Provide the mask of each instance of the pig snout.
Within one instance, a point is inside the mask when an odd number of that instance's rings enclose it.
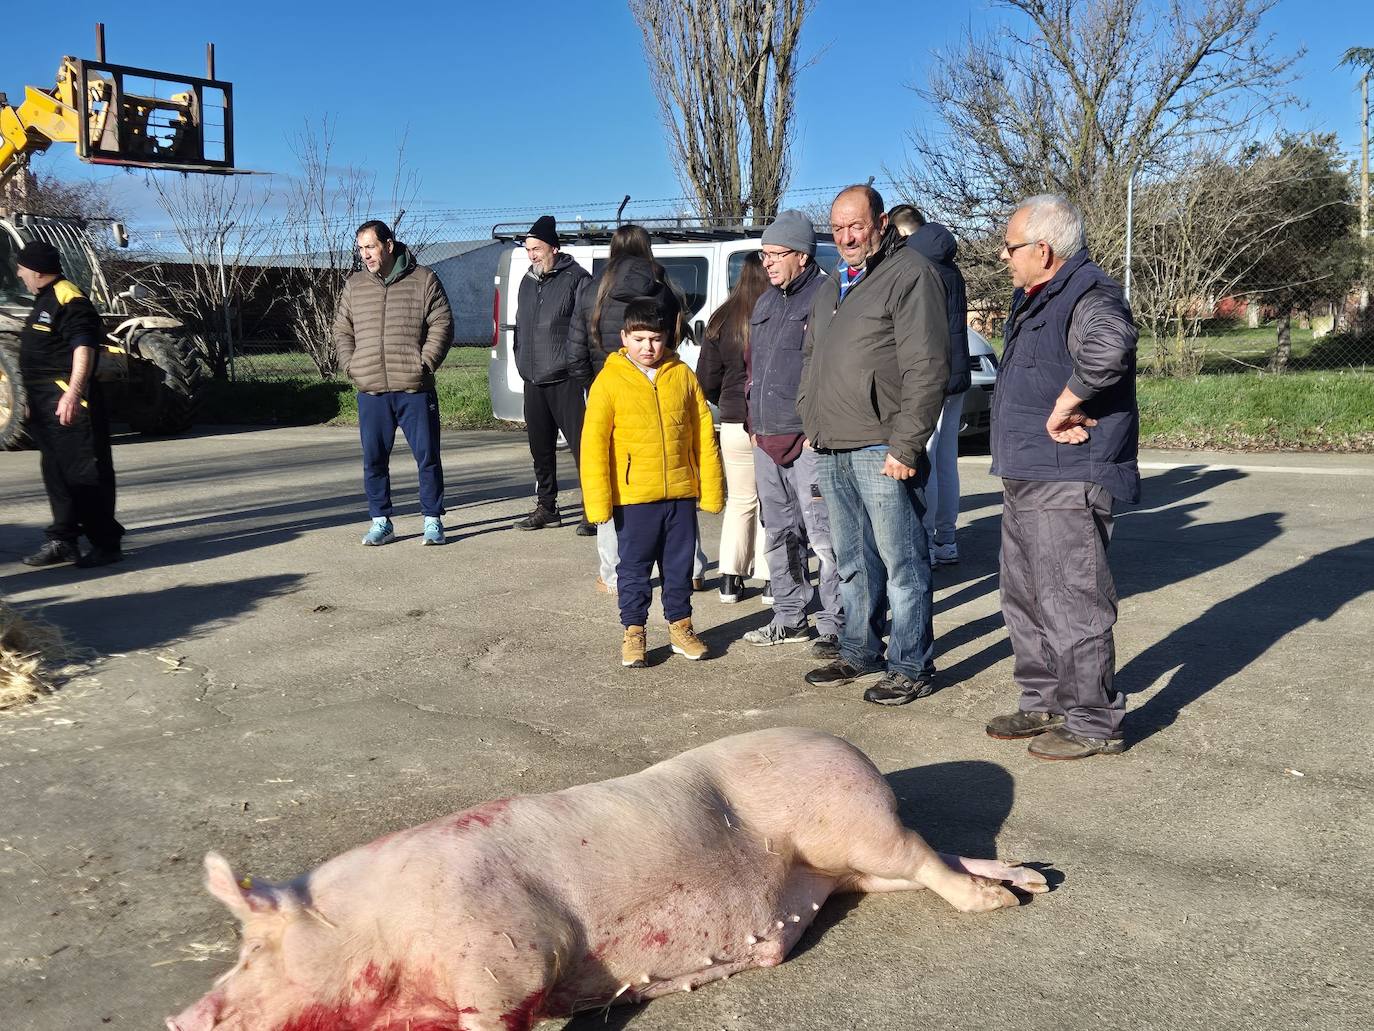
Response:
[[[165,1022],[167,1031],[212,1031],[219,1017],[221,1006],[222,996],[218,990],[208,994],[196,1003],[176,1016],[168,1017]]]

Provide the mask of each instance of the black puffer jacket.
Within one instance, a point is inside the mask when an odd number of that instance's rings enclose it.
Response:
[[[584,281],[579,291],[568,335],[570,370],[573,376],[588,385],[601,370],[607,357],[621,349],[620,334],[627,305],[639,297],[651,297],[659,303],[670,330],[677,323],[682,304],[670,284],[656,277],[653,263],[638,257],[626,259],[617,266],[616,277],[603,302],[599,320],[599,346],[590,325],[604,272]]]
[[[747,342],[727,324],[721,326],[715,334],[707,334],[698,357],[696,372],[703,391],[710,402],[718,406],[722,422],[741,423],[746,422]]]
[[[949,378],[945,390],[946,396],[964,393],[971,384],[967,329],[967,304],[964,278],[955,261],[958,249],[956,240],[947,228],[937,223],[926,223],[907,239],[907,245],[921,254],[934,264],[939,272],[945,289],[950,338],[949,365]]]
[[[514,345],[517,368],[525,382],[541,385],[554,384],[568,379],[571,373],[568,346],[569,331],[578,293],[589,275],[570,255],[559,253],[552,271],[546,274],[540,273],[536,265],[531,267],[520,282]]]

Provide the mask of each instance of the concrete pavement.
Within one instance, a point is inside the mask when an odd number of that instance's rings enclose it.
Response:
[[[789,962],[676,997],[545,1025],[572,1029],[903,1028],[1365,1028],[1374,1009],[1370,709],[1374,463],[1370,456],[1145,454],[1145,503],[1119,516],[1111,554],[1122,599],[1117,641],[1120,684],[1131,693],[1125,755],[1048,764],[982,734],[984,719],[1016,704],[995,587],[1000,495],[981,458],[962,459],[961,564],[937,571],[938,694],[894,711],[863,703],[856,689],[817,690],[804,683],[805,648],[749,648],[739,637],[768,618],[756,597],[723,607],[711,592],[697,595],[696,625],[720,657],[700,664],[669,657],[661,614],[650,623],[651,669],[621,670],[616,608],[594,589],[595,544],[565,528],[524,534],[508,528],[532,503],[528,453],[520,434],[449,434],[446,444],[451,545],[421,548],[409,455],[396,451],[399,542],[378,550],[358,546],[365,526],[356,431],[300,428],[210,433],[183,440],[121,439],[115,451],[129,558],[102,571],[27,570],[17,560],[39,543],[47,514],[34,452],[0,455],[0,597],[43,613],[99,656],[84,674],[38,703],[0,715],[0,1029],[150,1028],[203,993],[236,952],[234,923],[200,887],[200,856],[221,850],[241,873],[284,879],[380,834],[491,798],[619,775],[720,735],[772,725],[811,725],[845,735],[889,774],[908,821],[942,850],[1050,863],[1063,877],[1056,890],[1015,911],[962,917],[929,893],[833,899]],[[714,558],[719,519],[705,518],[706,551]]]

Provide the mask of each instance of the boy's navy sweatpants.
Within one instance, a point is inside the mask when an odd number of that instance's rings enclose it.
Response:
[[[421,515],[441,517],[444,513],[444,482],[440,453],[440,425],[436,391],[430,390],[417,392],[358,393],[359,426],[363,452],[364,482],[371,517],[391,517],[393,510],[390,487],[389,462],[397,427],[402,430],[417,464]]]
[[[661,597],[665,618],[671,623],[691,616],[692,569],[697,537],[696,498],[685,498],[620,506],[615,508],[613,517],[618,539],[617,592],[623,626],[645,626],[652,596],[651,577],[656,562],[662,575]]]

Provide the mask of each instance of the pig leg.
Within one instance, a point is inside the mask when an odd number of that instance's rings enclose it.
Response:
[[[941,859],[954,870],[1007,883],[1015,888],[1034,894],[1047,892],[1049,887],[1045,877],[1039,871],[1015,864],[1010,864],[995,860],[968,858],[940,852]]]

